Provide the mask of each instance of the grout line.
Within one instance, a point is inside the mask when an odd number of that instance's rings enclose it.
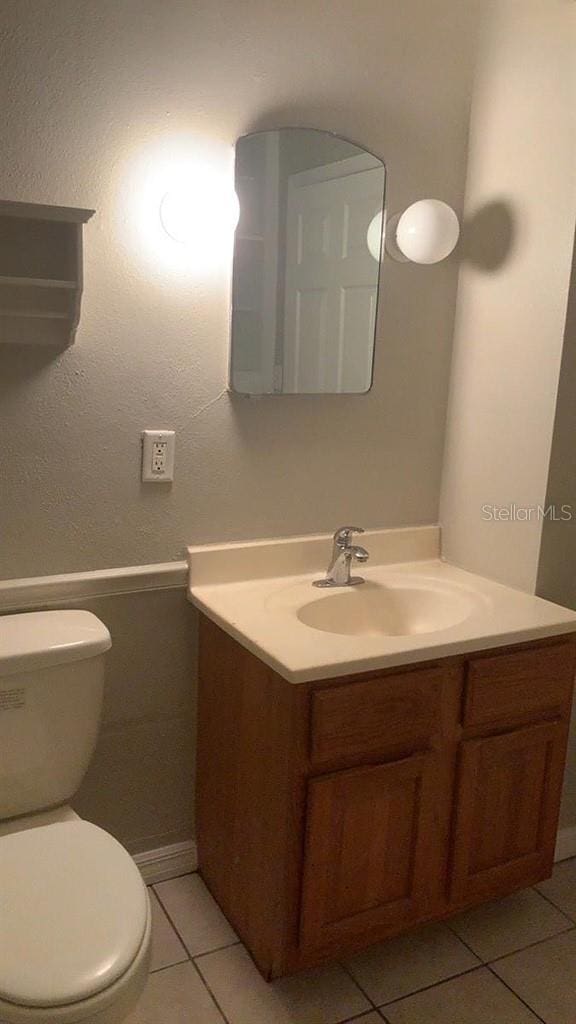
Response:
[[[374,1008],[370,1008],[364,1010],[360,1013],[353,1016],[342,1021],[340,1024],[357,1024],[357,1022],[362,1021],[366,1016],[378,1011]]]
[[[181,943],[186,953],[186,957],[189,961],[192,959],[185,941],[168,910],[164,905],[159,894],[157,892],[156,896],[160,904],[161,908]]]
[[[190,955],[190,959],[194,961],[204,958],[214,953],[229,949],[242,944],[242,940],[238,939],[213,949],[207,950],[197,954]]]
[[[351,1018],[347,1018],[339,1024],[357,1024],[363,1020],[366,1016],[375,1013],[379,1016],[382,1017],[382,1016],[377,1009],[369,1010],[371,1009],[362,1011],[360,1014],[355,1015]]]
[[[542,892],[538,889],[535,889],[539,896],[540,896],[550,905],[556,910],[558,911],[571,922],[576,925],[576,918],[569,914],[552,899],[547,895]]]
[[[503,979],[495,972],[489,964],[486,964],[486,967],[495,978],[503,984],[505,988],[509,990],[533,1015],[540,1024],[546,1024],[545,1020],[537,1014],[533,1007],[521,996]]]
[[[192,961],[192,965],[198,976],[201,982],[209,994],[221,1015],[225,1023],[226,1024],[231,1024],[231,1023],[211,988],[202,974],[198,965],[193,959]]]
[[[576,926],[572,923],[567,927],[551,935],[545,937],[520,948],[491,959],[490,961],[486,961],[486,966],[500,962],[518,954],[550,941],[556,938],[576,930]]]
[[[221,1015],[225,1024],[231,1024],[228,1017],[224,1012],[215,995],[203,976],[198,965],[190,954],[187,946],[171,915],[163,904],[160,894],[156,892],[154,884],[151,887],[154,891],[162,910],[180,941],[186,953],[186,960],[180,962],[182,963],[190,962],[193,968],[196,972],[202,984],[210,996],[218,1011]],[[207,955],[207,953],[199,954],[197,958]],[[239,941],[231,945],[239,945]],[[231,948],[228,946],[220,948]],[[216,950],[212,950],[209,952],[216,952]],[[150,973],[157,973],[156,971]]]
[[[154,893],[154,897],[158,906],[160,913],[165,917],[169,927],[174,931],[181,945],[184,954],[183,958],[169,965],[165,965],[168,967],[183,963],[189,960],[190,958],[186,945],[174,925],[170,917],[160,899],[156,893]],[[158,968],[149,971],[149,974],[155,973],[166,968]],[[152,905],[150,909],[152,915]],[[151,885],[149,888],[154,889]]]
[[[372,1014],[375,1012],[372,1010],[363,1010],[361,1014],[355,1014],[354,1017],[346,1017],[343,1021],[339,1021],[338,1024],[358,1024],[358,1021],[361,1021],[368,1014]]]
[[[161,894],[156,891],[155,885],[163,883],[156,883],[151,885],[164,913],[183,946],[186,952],[187,959],[193,961],[219,951],[241,944],[241,939],[237,938],[220,946],[208,949],[196,954],[191,954],[188,948],[183,936],[180,932],[173,918],[164,904],[162,898]],[[195,873],[187,873],[187,875]]]
[[[380,1011],[412,996],[438,987],[445,983],[452,981],[470,974],[483,968],[483,965],[480,961],[478,964],[466,970],[450,976],[441,979],[436,982],[417,989],[402,996],[398,996],[393,999],[386,1002],[377,1007]]]
[[[345,962],[338,962],[340,966],[368,1001],[370,1005],[374,1010],[378,1009],[377,1005],[360,983],[359,983],[354,975]],[[365,1010],[359,1016],[363,1015],[370,1011]]]
[[[488,969],[493,976],[503,983],[506,988],[530,1011],[541,1024],[547,1024],[535,1012],[524,999],[520,996],[505,982],[497,974],[491,967],[488,962],[480,961],[484,968]],[[448,920],[446,923],[450,929],[470,951],[476,956],[479,955],[450,927],[450,923]],[[523,950],[518,950],[514,952],[520,952]],[[510,956],[516,954],[511,952]],[[540,943],[535,943],[531,945],[536,945]],[[567,932],[572,929],[566,929]],[[545,939],[538,941],[547,941]],[[565,934],[563,932],[558,934]],[[499,959],[506,959],[504,957]],[[525,949],[530,947],[524,947]]]
[[[576,927],[576,923],[564,913],[560,911],[566,919],[567,927],[559,931],[527,944],[509,952],[493,958],[490,960],[484,960],[452,926],[450,919],[443,922],[460,941],[482,964],[487,965],[524,951],[549,940],[559,935],[565,934],[571,931]],[[560,910],[554,904],[554,910]]]
[[[478,961],[480,965],[485,964],[483,960],[479,955],[470,945],[467,941],[460,936],[452,925],[450,919],[443,922],[450,931],[459,941]]]
[[[187,955],[183,960],[177,961],[173,963],[167,964],[149,971],[149,976],[154,975],[181,965],[189,962],[189,958]]]
[[[154,882],[146,883],[151,887],[155,889],[156,887],[164,884],[173,880],[185,877],[193,876],[199,874],[197,869],[193,871],[187,871],[173,875],[170,875],[170,877]]]

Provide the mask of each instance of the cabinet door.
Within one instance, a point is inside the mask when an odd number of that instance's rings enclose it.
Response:
[[[553,721],[492,737],[475,739],[463,742],[458,785],[451,893],[453,903],[492,897],[508,891],[530,885],[550,873],[553,861],[566,743],[566,725],[560,721]]]
[[[434,828],[438,793],[437,755],[427,753],[394,763],[338,772],[313,779],[309,782],[306,843],[301,914],[301,945],[305,948],[345,947],[363,939],[367,944],[394,932],[427,913],[431,890],[438,881],[438,830]]]

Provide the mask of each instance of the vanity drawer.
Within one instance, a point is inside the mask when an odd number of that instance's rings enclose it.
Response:
[[[570,700],[575,670],[576,646],[569,641],[508,654],[498,654],[469,659],[467,667],[463,722],[465,727],[481,727],[492,723],[504,724],[535,719],[547,712],[560,712]]]
[[[443,686],[446,676],[446,668],[429,668],[316,691],[312,694],[311,753],[313,762],[351,761],[363,755],[408,753],[429,748],[433,736],[441,731]]]

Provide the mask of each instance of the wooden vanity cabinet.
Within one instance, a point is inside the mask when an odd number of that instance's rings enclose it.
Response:
[[[421,923],[442,918],[477,903],[533,884],[549,875],[552,869],[574,678],[576,643],[567,637],[339,679],[294,685],[286,681],[205,617],[201,617],[197,786],[197,827],[200,873],[267,979],[348,954]]]

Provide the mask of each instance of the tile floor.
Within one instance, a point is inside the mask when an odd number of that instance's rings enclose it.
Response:
[[[576,1024],[576,858],[557,865],[552,879],[537,887],[455,917],[446,925],[434,925],[379,945],[340,964],[336,964],[266,985],[197,874],[191,874],[152,886],[153,928],[153,953],[150,979],[142,999],[126,1024],[366,1024]]]

